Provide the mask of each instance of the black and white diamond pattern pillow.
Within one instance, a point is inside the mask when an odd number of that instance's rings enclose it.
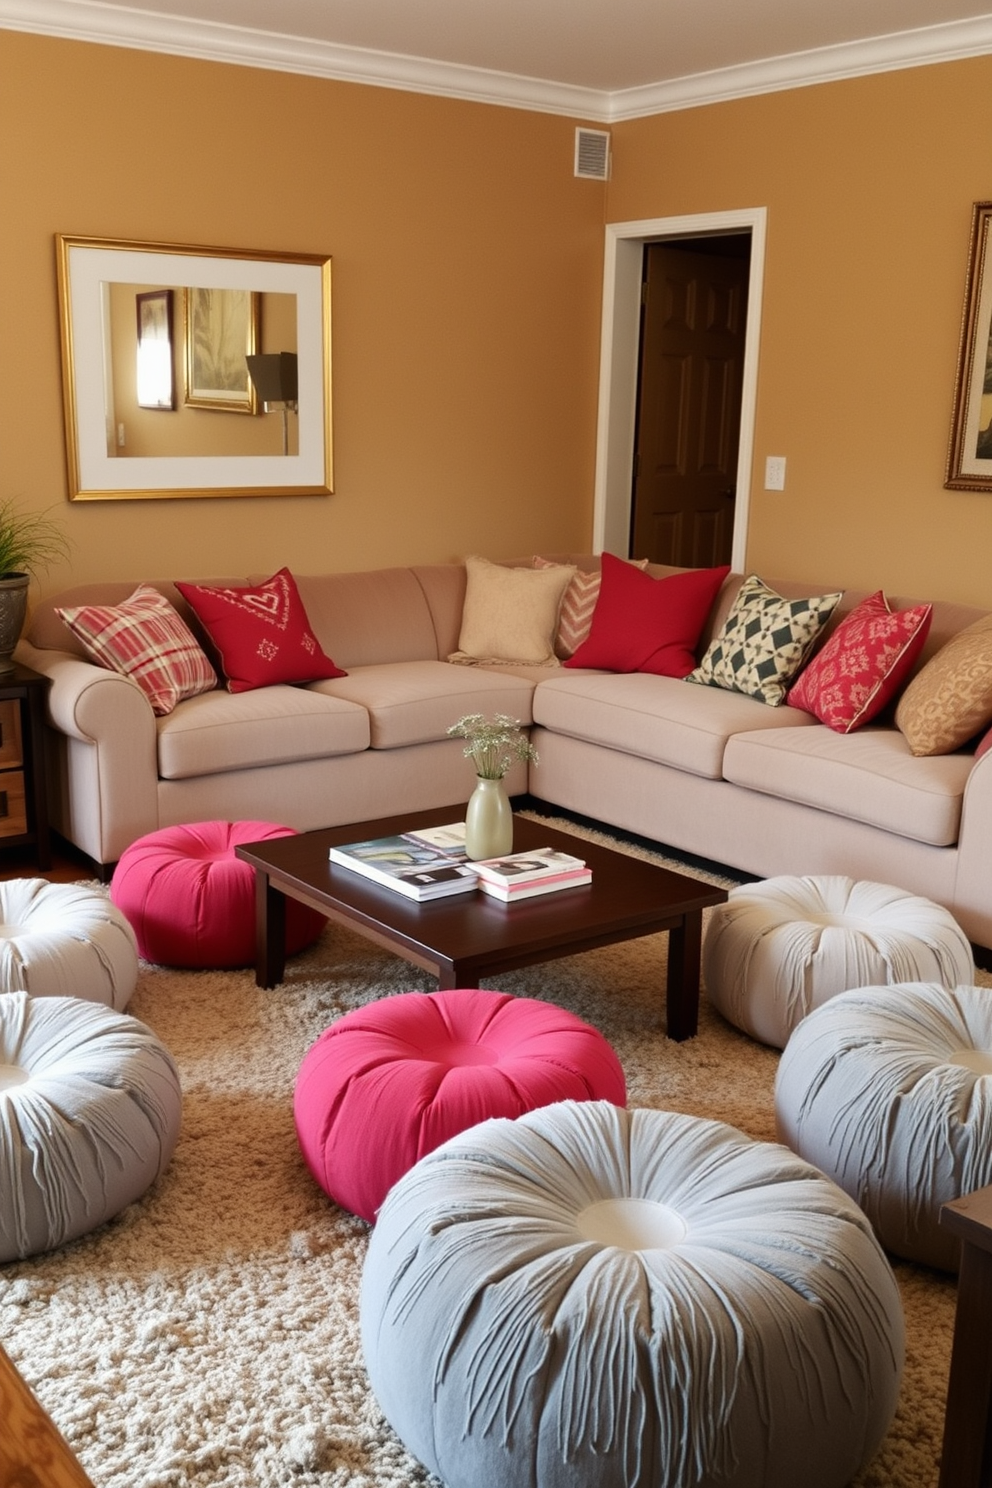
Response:
[[[773,706],[780,705],[793,678],[799,672],[820,633],[841,598],[843,591],[790,601],[767,586],[757,575],[751,575],[744,581],[719,635],[711,642],[699,665],[684,680],[746,694]]]

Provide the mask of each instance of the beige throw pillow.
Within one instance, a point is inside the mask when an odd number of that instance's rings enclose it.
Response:
[[[969,741],[992,721],[992,614],[971,625],[947,642],[909,683],[898,703],[894,721],[904,735],[914,756],[931,756],[951,753]]]
[[[466,558],[467,584],[458,649],[448,660],[470,664],[493,662],[555,666],[554,643],[563,594],[576,570],[568,564],[546,569],[504,567],[479,557]]]

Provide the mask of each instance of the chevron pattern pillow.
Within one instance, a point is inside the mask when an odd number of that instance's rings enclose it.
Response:
[[[711,642],[698,667],[684,679],[689,682],[718,687],[754,697],[773,707],[783,703],[789,684],[801,668],[820,633],[841,598],[844,591],[792,600],[786,599],[764,583],[756,574],[744,580],[719,635]]]
[[[599,571],[586,572],[577,569],[564,594],[561,605],[555,642],[555,655],[562,660],[570,658],[589,635],[594,611],[600,594],[602,576]],[[534,568],[547,568],[562,566],[536,555],[533,560]],[[649,560],[626,560],[639,570],[646,570]]]

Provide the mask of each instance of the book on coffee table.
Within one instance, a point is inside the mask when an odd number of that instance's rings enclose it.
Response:
[[[502,857],[473,862],[468,865],[478,876],[480,888],[491,896],[507,902],[590,883],[592,875],[584,860],[573,855],[549,848],[506,855]]]
[[[415,840],[409,834],[368,840],[330,848],[329,861],[418,901],[424,901],[449,895],[474,891],[479,880],[463,859]]]
[[[501,887],[512,888],[587,870],[585,860],[567,853],[546,847],[534,850],[508,854],[503,856],[475,861],[470,865],[480,878]]]
[[[479,876],[478,885],[483,892],[503,902],[510,903],[526,898],[581,886],[591,882],[592,874],[590,869],[584,868],[572,872],[548,876],[507,886],[503,886]]]

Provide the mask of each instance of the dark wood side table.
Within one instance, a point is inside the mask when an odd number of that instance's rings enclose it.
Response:
[[[939,1483],[939,1488],[989,1488],[992,1483],[992,1184],[940,1207],[939,1224],[961,1240],[961,1257]]]
[[[49,683],[48,678],[16,662],[12,670],[0,673],[0,851],[8,847],[34,847],[39,870],[47,870],[51,864],[51,852],[45,742],[45,706]]]

